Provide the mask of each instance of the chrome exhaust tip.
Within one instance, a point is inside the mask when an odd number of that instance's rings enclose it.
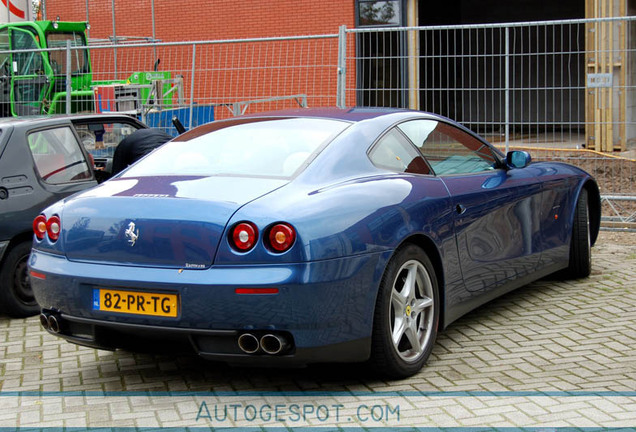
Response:
[[[48,321],[48,317],[45,313],[41,313],[39,317],[40,323],[42,327],[46,330],[49,330],[50,328]]]
[[[264,352],[271,355],[276,355],[281,353],[287,348],[288,344],[286,340],[282,337],[274,334],[266,334],[260,338],[260,345]]]
[[[60,325],[57,318],[53,315],[49,315],[47,320],[48,326],[48,327],[51,331],[55,333],[59,333],[60,331]]]
[[[238,345],[240,349],[244,352],[248,354],[252,354],[256,353],[259,349],[259,342],[257,338],[253,334],[245,333],[238,337]]]

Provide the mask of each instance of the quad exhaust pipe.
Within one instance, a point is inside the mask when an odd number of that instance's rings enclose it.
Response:
[[[262,336],[260,340],[260,345],[263,351],[268,354],[273,355],[279,354],[284,351],[287,347],[287,341],[279,335],[271,334],[267,334]]]
[[[41,325],[45,330],[50,331],[54,333],[60,333],[61,328],[60,325],[60,321],[58,317],[54,314],[46,312],[42,312],[39,317]]]
[[[238,339],[238,344],[240,349],[244,352],[248,354],[253,354],[257,352],[260,347],[258,338],[252,334],[248,333],[243,333]]]
[[[242,351],[247,354],[255,354],[261,351],[269,355],[277,355],[282,354],[287,351],[290,345],[286,337],[276,334],[268,333],[259,338],[253,334],[249,333],[243,333],[238,339],[238,345],[241,350]]]

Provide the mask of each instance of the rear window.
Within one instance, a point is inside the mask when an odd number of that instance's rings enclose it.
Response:
[[[225,175],[279,177],[290,177],[306,163],[312,154],[350,125],[346,122],[324,119],[277,119],[272,120],[244,123],[216,130],[189,140],[169,142],[133,166],[125,173],[124,177],[152,176],[157,175]]]

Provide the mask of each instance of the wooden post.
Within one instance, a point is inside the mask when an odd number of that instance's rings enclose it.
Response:
[[[626,27],[624,22],[604,21],[586,24],[586,74],[603,74],[610,80],[607,85],[590,86],[586,76],[586,88],[585,101],[586,123],[585,130],[587,147],[595,150],[608,152],[625,150],[626,138],[626,54]],[[623,17],[627,14],[626,0],[586,0],[586,18],[607,18],[616,16]]]

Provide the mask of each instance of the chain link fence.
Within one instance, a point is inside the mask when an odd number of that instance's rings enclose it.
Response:
[[[188,115],[188,127],[203,112],[205,120],[225,118],[250,112],[298,107],[310,105],[324,106],[335,105],[337,77],[336,73],[338,42],[336,34],[299,37],[232,40],[171,44],[102,46],[90,47],[93,61],[94,79],[104,81],[115,79],[122,79],[135,82],[140,81],[153,90],[151,99],[131,96],[130,100],[141,101],[142,115],[176,106],[194,112],[194,116]],[[129,86],[121,91],[135,90]]]
[[[636,17],[498,24],[368,29],[346,29],[346,36],[356,49],[347,52],[341,67],[356,74],[354,86],[346,85],[344,100],[349,105],[415,108],[440,114],[458,121],[481,134],[502,150],[515,149],[529,150],[535,160],[558,160],[580,166],[597,177],[604,195],[636,195]],[[630,202],[623,203],[631,212]]]
[[[636,195],[636,16],[617,19],[579,20],[502,24],[400,28],[348,29],[342,27],[335,34],[271,38],[165,43],[122,43],[85,47],[79,39],[59,40],[54,48],[39,50],[35,40],[22,33],[18,50],[0,35],[0,60],[3,73],[0,106],[3,115],[48,114],[82,111],[123,111],[137,116],[153,126],[170,128],[174,116],[187,128],[211,121],[245,113],[308,106],[386,106],[422,109],[453,118],[479,133],[504,150],[518,148],[528,149],[536,160],[563,160],[585,168],[598,178],[604,194]]]
[[[22,42],[19,49],[2,51],[0,42],[0,63],[6,68],[1,101],[2,115],[56,114],[86,111],[105,112],[118,111],[135,115],[154,126],[170,128],[170,117],[177,116],[187,128],[211,121],[252,112],[310,106],[336,106],[337,88],[338,34],[289,37],[169,43],[124,43],[86,46],[74,39],[64,47],[37,49],[35,39]]]

